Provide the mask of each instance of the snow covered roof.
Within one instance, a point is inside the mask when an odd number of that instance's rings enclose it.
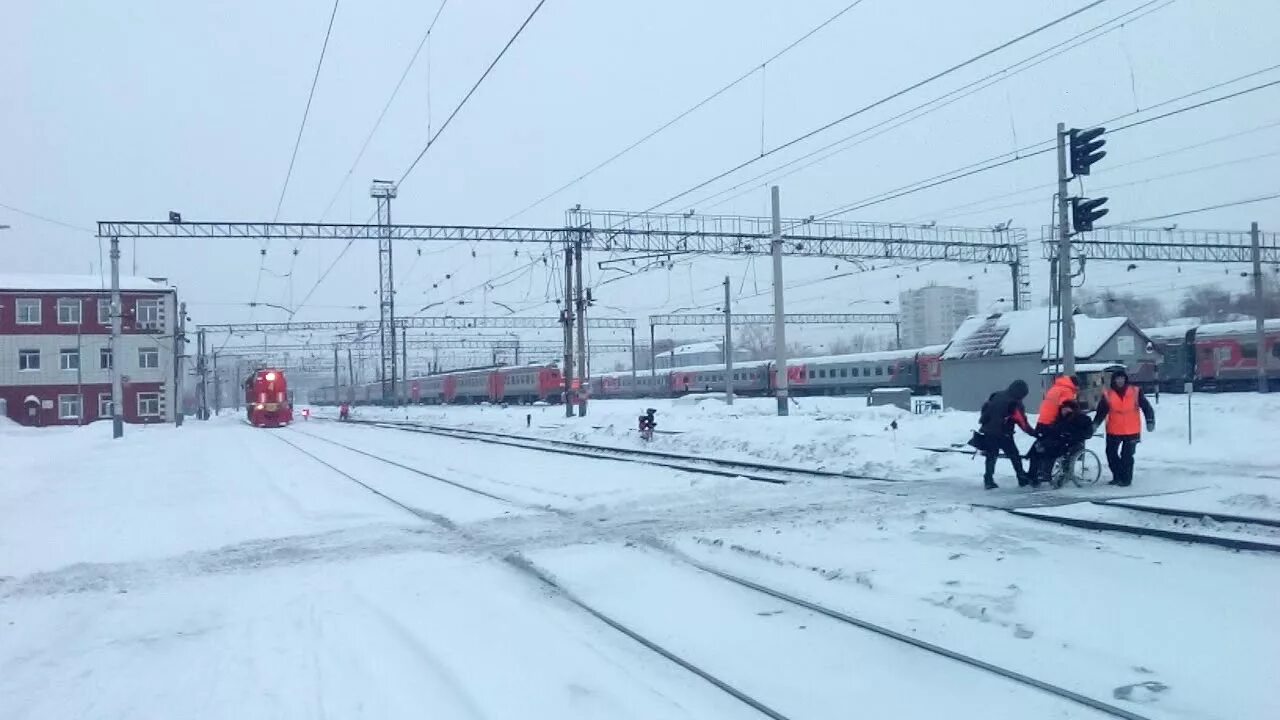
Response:
[[[97,291],[110,290],[111,284],[109,276],[82,274],[0,274],[0,291]],[[122,290],[135,291],[167,291],[171,288],[165,283],[150,278],[133,276],[120,276],[120,286]]]
[[[1109,362],[1099,362],[1095,363],[1075,363],[1075,373],[1096,372],[1100,372],[1125,367],[1123,363]],[[1055,364],[1047,367],[1041,371],[1040,375],[1055,375],[1060,372],[1059,365]]]
[[[679,346],[670,351],[658,354],[659,357],[665,357],[704,353],[717,353],[722,352],[721,345],[717,342],[700,342]]]
[[[997,355],[1020,355],[1038,353],[1047,360],[1051,354],[1047,348],[1050,308],[1033,309],[970,317],[957,329],[942,356],[944,360]],[[1107,341],[1129,322],[1126,317],[1094,318],[1077,314],[1074,318],[1075,330],[1075,353],[1077,358],[1088,358],[1098,352]]]
[[[1253,335],[1256,331],[1256,320],[1251,320],[1202,324],[1183,324],[1166,326],[1142,330],[1152,341],[1163,342],[1181,342],[1188,331],[1195,329],[1197,338],[1245,335]],[[1270,332],[1280,331],[1280,318],[1264,319],[1264,332]]]

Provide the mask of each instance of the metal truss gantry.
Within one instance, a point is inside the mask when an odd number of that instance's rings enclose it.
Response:
[[[563,323],[558,317],[496,317],[460,316],[456,317],[400,317],[393,322],[396,329],[535,329],[558,328]],[[369,321],[290,321],[276,322],[208,324],[199,326],[209,333],[286,333],[318,331],[363,331],[375,327],[376,323]],[[636,321],[630,318],[589,318],[586,325],[590,329],[635,329]]]
[[[565,228],[446,225],[375,225],[328,223],[283,223],[99,221],[97,236],[124,238],[166,238],[328,240],[420,241],[540,243],[562,248],[580,240],[583,250],[653,253],[695,253],[725,255],[770,255],[772,234],[772,218],[722,215],[643,213],[575,209],[567,212]],[[782,254],[791,256],[866,259],[936,261],[1008,265],[1012,270],[1018,307],[1022,306],[1028,292],[1026,232],[1015,228],[971,228],[930,225],[803,219],[784,219]]]
[[[1113,226],[1077,234],[1072,237],[1072,247],[1077,250],[1087,259],[1123,261],[1202,262],[1219,263],[1246,263],[1254,261],[1253,239],[1251,231],[1235,231]],[[1280,233],[1258,233],[1259,260],[1263,263],[1280,263]],[[1045,259],[1056,260],[1058,253],[1057,240],[1048,239],[1042,243]],[[1057,230],[1055,226],[1044,226],[1045,238],[1055,238]]]
[[[394,299],[394,286],[391,225],[391,202],[397,195],[396,185],[389,181],[373,180],[369,195],[376,200],[376,217],[379,230],[378,242],[379,272],[379,294],[380,380],[382,384],[382,398],[385,403],[395,394],[396,380],[396,341]]]

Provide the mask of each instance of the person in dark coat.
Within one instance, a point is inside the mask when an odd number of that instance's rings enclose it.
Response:
[[[1106,456],[1112,479],[1109,484],[1126,487],[1132,484],[1135,450],[1141,438],[1143,416],[1147,431],[1154,431],[1155,423],[1154,410],[1141,389],[1131,384],[1124,369],[1118,369],[1112,373],[1110,385],[1103,393],[1093,423],[1094,429],[1106,424]]]
[[[994,489],[998,487],[993,478],[995,466],[1000,453],[1004,452],[1013,466],[1020,486],[1027,485],[1030,477],[1024,472],[1021,455],[1014,440],[1014,426],[1019,427],[1029,435],[1036,435],[1027,419],[1023,402],[1029,391],[1027,383],[1020,379],[1012,382],[1006,390],[994,392],[983,406],[980,413],[978,438],[975,444],[985,455],[984,489]]]

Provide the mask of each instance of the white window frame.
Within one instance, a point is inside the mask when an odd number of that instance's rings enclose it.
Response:
[[[113,410],[112,393],[109,392],[105,393],[99,393],[98,398],[98,417],[102,418],[113,417]]]
[[[37,372],[41,370],[41,353],[39,349],[27,349],[18,349],[18,363],[17,367],[19,372]],[[23,367],[24,361],[24,357],[30,357],[35,356],[35,367]]]
[[[143,298],[135,301],[134,327],[142,329],[161,329],[161,317],[163,305],[163,300],[156,298]],[[154,319],[144,320],[144,307],[149,311],[154,310]]]
[[[139,417],[160,417],[160,392],[139,392],[136,397],[137,411]],[[154,400],[155,405],[155,412],[148,412],[144,410],[144,402],[148,404]]]
[[[97,300],[97,316],[98,324],[106,326],[111,325],[111,299],[101,298]]]
[[[80,325],[82,320],[83,304],[82,300],[75,298],[58,298],[56,304],[57,324],[62,325]],[[74,311],[75,318],[64,320],[63,316],[64,310]]]
[[[59,365],[61,370],[66,371],[77,371],[80,367],[80,351],[76,349],[60,349],[59,354]],[[74,366],[68,366],[67,358],[74,357]]]
[[[159,358],[160,353],[158,347],[143,347],[138,349],[138,365],[139,369],[157,369],[160,367]],[[144,363],[144,357],[153,355],[155,359],[155,363],[151,365]]]
[[[57,399],[58,418],[61,420],[81,419],[83,412],[83,399],[81,395],[75,394],[58,394]],[[73,400],[76,404],[76,414],[63,413],[63,404],[64,400]]]
[[[40,325],[42,322],[42,303],[40,298],[17,298],[15,302],[15,322],[19,325]],[[35,307],[34,319],[23,320],[23,309],[32,307]]]
[[[112,348],[100,348],[99,355],[99,370],[108,370],[113,369],[113,364],[114,354]],[[104,365],[104,360],[106,361]]]

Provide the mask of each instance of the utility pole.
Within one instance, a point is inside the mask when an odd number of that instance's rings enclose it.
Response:
[[[589,369],[586,333],[587,306],[583,282],[582,239],[582,233],[579,233],[574,242],[574,252],[576,267],[576,297],[575,304],[577,313],[576,318],[577,333],[579,386],[578,393],[578,417],[585,417],[587,413],[587,405],[589,394]]]
[[[1258,393],[1268,393],[1268,382],[1266,369],[1267,355],[1265,348],[1265,309],[1261,260],[1261,238],[1259,225],[1256,221],[1251,224],[1252,267],[1253,271],[1253,284],[1255,308],[1255,333]]]
[[[724,280],[724,354],[726,371],[725,390],[725,399],[726,405],[733,405],[734,398],[733,375],[734,360],[733,353],[733,346],[731,326],[731,279],[727,275]]]
[[[631,364],[631,374],[633,382],[633,389],[639,390],[636,387],[636,380],[637,374],[636,363],[637,359],[635,337],[635,329],[633,325],[630,329],[630,342]]]
[[[177,327],[174,337],[173,361],[174,365],[173,373],[174,377],[174,417],[175,427],[181,427],[184,419],[182,404],[182,393],[183,355],[185,348],[185,301],[179,304],[179,313]]]
[[[1058,288],[1057,302],[1059,310],[1060,334],[1062,351],[1059,360],[1061,375],[1074,378],[1075,371],[1073,306],[1071,280],[1071,231],[1068,215],[1068,197],[1067,132],[1064,122],[1057,124],[1058,184],[1058,250],[1057,254]]]
[[[779,186],[771,186],[772,238],[771,245],[773,269],[774,320],[775,367],[777,411],[779,416],[787,416],[789,412],[787,361],[784,312],[784,292],[782,270],[782,238]]]
[[[339,345],[335,342],[333,357],[333,383],[335,403],[342,403],[339,396],[340,388]]]
[[[650,342],[649,346],[650,364],[651,377],[656,377],[656,359],[655,336],[655,325],[651,323],[650,326]]]
[[[563,343],[564,355],[563,380],[565,412],[566,417],[570,418],[574,416],[573,403],[575,399],[572,387],[573,369],[573,328],[574,312],[572,307],[573,291],[573,266],[574,254],[572,245],[566,242],[565,249],[565,289],[563,307],[561,312],[564,331]]]
[[[407,350],[408,346],[408,339],[407,335],[408,327],[406,324],[401,330],[401,355],[402,361],[400,365],[401,391],[398,397],[400,398],[400,405],[406,405],[408,402],[409,391],[408,354]]]
[[[393,182],[374,179],[369,194],[377,201],[377,221],[380,228],[379,239],[379,288],[380,310],[379,322],[380,340],[380,365],[381,397],[383,404],[394,404],[396,392],[396,348],[393,269],[392,257],[391,200],[397,196],[397,187]]]
[[[208,408],[207,373],[206,352],[207,344],[205,328],[200,328],[197,334],[197,373],[199,377],[197,417],[202,420],[208,420],[210,416]]]
[[[77,421],[77,425],[83,425],[86,413],[86,405],[83,390],[83,381],[82,370],[83,366],[82,335],[82,331],[84,308],[84,303],[82,299],[79,302],[79,312],[77,322],[76,372],[77,378],[77,395],[80,404]]]
[[[354,404],[354,377],[352,351],[349,346],[347,352],[348,376],[348,390],[347,395],[349,404]]]
[[[111,282],[111,309],[112,319],[110,344],[112,361],[111,373],[112,387],[113,439],[123,438],[123,385],[121,371],[122,300],[120,290],[120,249],[118,236],[112,236],[110,240]]]
[[[218,354],[215,350],[212,354],[212,359],[214,382],[213,386],[214,390],[214,415],[220,415],[221,405],[221,391],[222,381],[218,365]]]

